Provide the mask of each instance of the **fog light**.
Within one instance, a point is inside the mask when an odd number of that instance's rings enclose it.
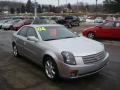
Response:
[[[74,70],[70,71],[70,76],[73,77],[74,77],[78,75],[78,71],[77,70]]]

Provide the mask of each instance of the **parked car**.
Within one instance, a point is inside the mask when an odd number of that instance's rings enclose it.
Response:
[[[22,26],[31,24],[32,22],[32,20],[30,19],[26,19],[22,20],[18,22],[13,25],[13,29],[16,30],[20,29]]]
[[[79,37],[74,34],[69,30],[62,25],[54,24],[45,24],[43,25],[28,25],[23,27],[18,31],[13,34],[12,44],[14,57],[15,56],[19,56],[20,55],[24,56],[28,58],[34,62],[44,67],[44,70],[47,77],[51,80],[55,80],[59,77],[70,78],[76,78],[84,76],[89,75],[96,73],[102,69],[107,63],[109,61],[108,56],[109,58],[109,54],[106,52],[103,44],[99,42],[83,37]]]
[[[107,21],[99,25],[90,27],[85,29],[83,32],[83,35],[93,39],[94,38],[120,38],[120,20],[118,21],[112,20],[114,21]]]
[[[2,29],[2,26],[9,21],[11,20],[9,19],[4,19],[0,21],[0,29]]]
[[[7,23],[7,20],[1,20],[0,23],[0,28],[1,30],[2,26],[6,21]]]
[[[58,24],[60,24],[65,26],[69,28],[73,27],[71,26],[71,22],[64,19],[61,19],[55,22]]]
[[[13,28],[14,24],[19,23],[17,22],[21,21],[21,19],[17,19],[15,20],[11,20],[3,24],[5,25],[2,25],[2,28],[5,30],[11,30],[15,28]]]
[[[74,26],[79,26],[80,25],[80,21],[78,17],[74,16],[65,16],[64,18],[57,21],[58,24],[61,24],[65,26],[70,28]]]
[[[65,19],[66,20],[70,21],[72,26],[79,26],[80,24],[80,22],[79,17],[75,16],[66,16]]]

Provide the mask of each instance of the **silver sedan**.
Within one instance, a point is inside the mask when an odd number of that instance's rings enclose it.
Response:
[[[109,61],[108,56],[109,58],[109,54],[106,52],[103,44],[99,42],[87,38],[80,36],[82,37],[77,36],[74,34],[69,30],[63,26],[57,24],[49,25],[45,24],[47,25],[30,25],[22,27],[22,28],[13,34],[12,44],[13,48],[13,52],[14,56],[19,56],[21,55],[26,57],[38,64],[44,67],[44,70],[47,77],[51,80],[55,80],[59,77],[68,78],[75,78],[82,77],[88,75],[90,75],[96,73],[102,69],[107,63]]]

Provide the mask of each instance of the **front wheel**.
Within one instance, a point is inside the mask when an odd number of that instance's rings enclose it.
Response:
[[[46,75],[48,79],[53,80],[59,79],[58,78],[58,71],[56,63],[55,63],[51,57],[47,57],[45,60],[44,64],[44,68],[45,74]]]
[[[88,33],[87,37],[93,39],[95,39],[95,34],[91,32],[89,33]]]

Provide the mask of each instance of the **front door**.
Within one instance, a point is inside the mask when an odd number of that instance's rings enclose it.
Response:
[[[41,62],[38,60],[38,56],[40,56],[39,53],[40,49],[39,48],[38,42],[32,41],[31,41],[27,39],[25,45],[24,49],[25,47],[25,52],[28,58],[29,58],[35,62],[37,63]],[[38,37],[38,36],[35,30],[33,29],[35,28],[29,27],[27,33],[27,37],[32,36],[36,37],[37,39]]]
[[[114,28],[115,24],[114,22],[107,22],[103,24],[99,27],[97,27],[97,36],[103,38],[113,38],[114,35],[115,37],[115,31],[114,33],[115,26]]]

